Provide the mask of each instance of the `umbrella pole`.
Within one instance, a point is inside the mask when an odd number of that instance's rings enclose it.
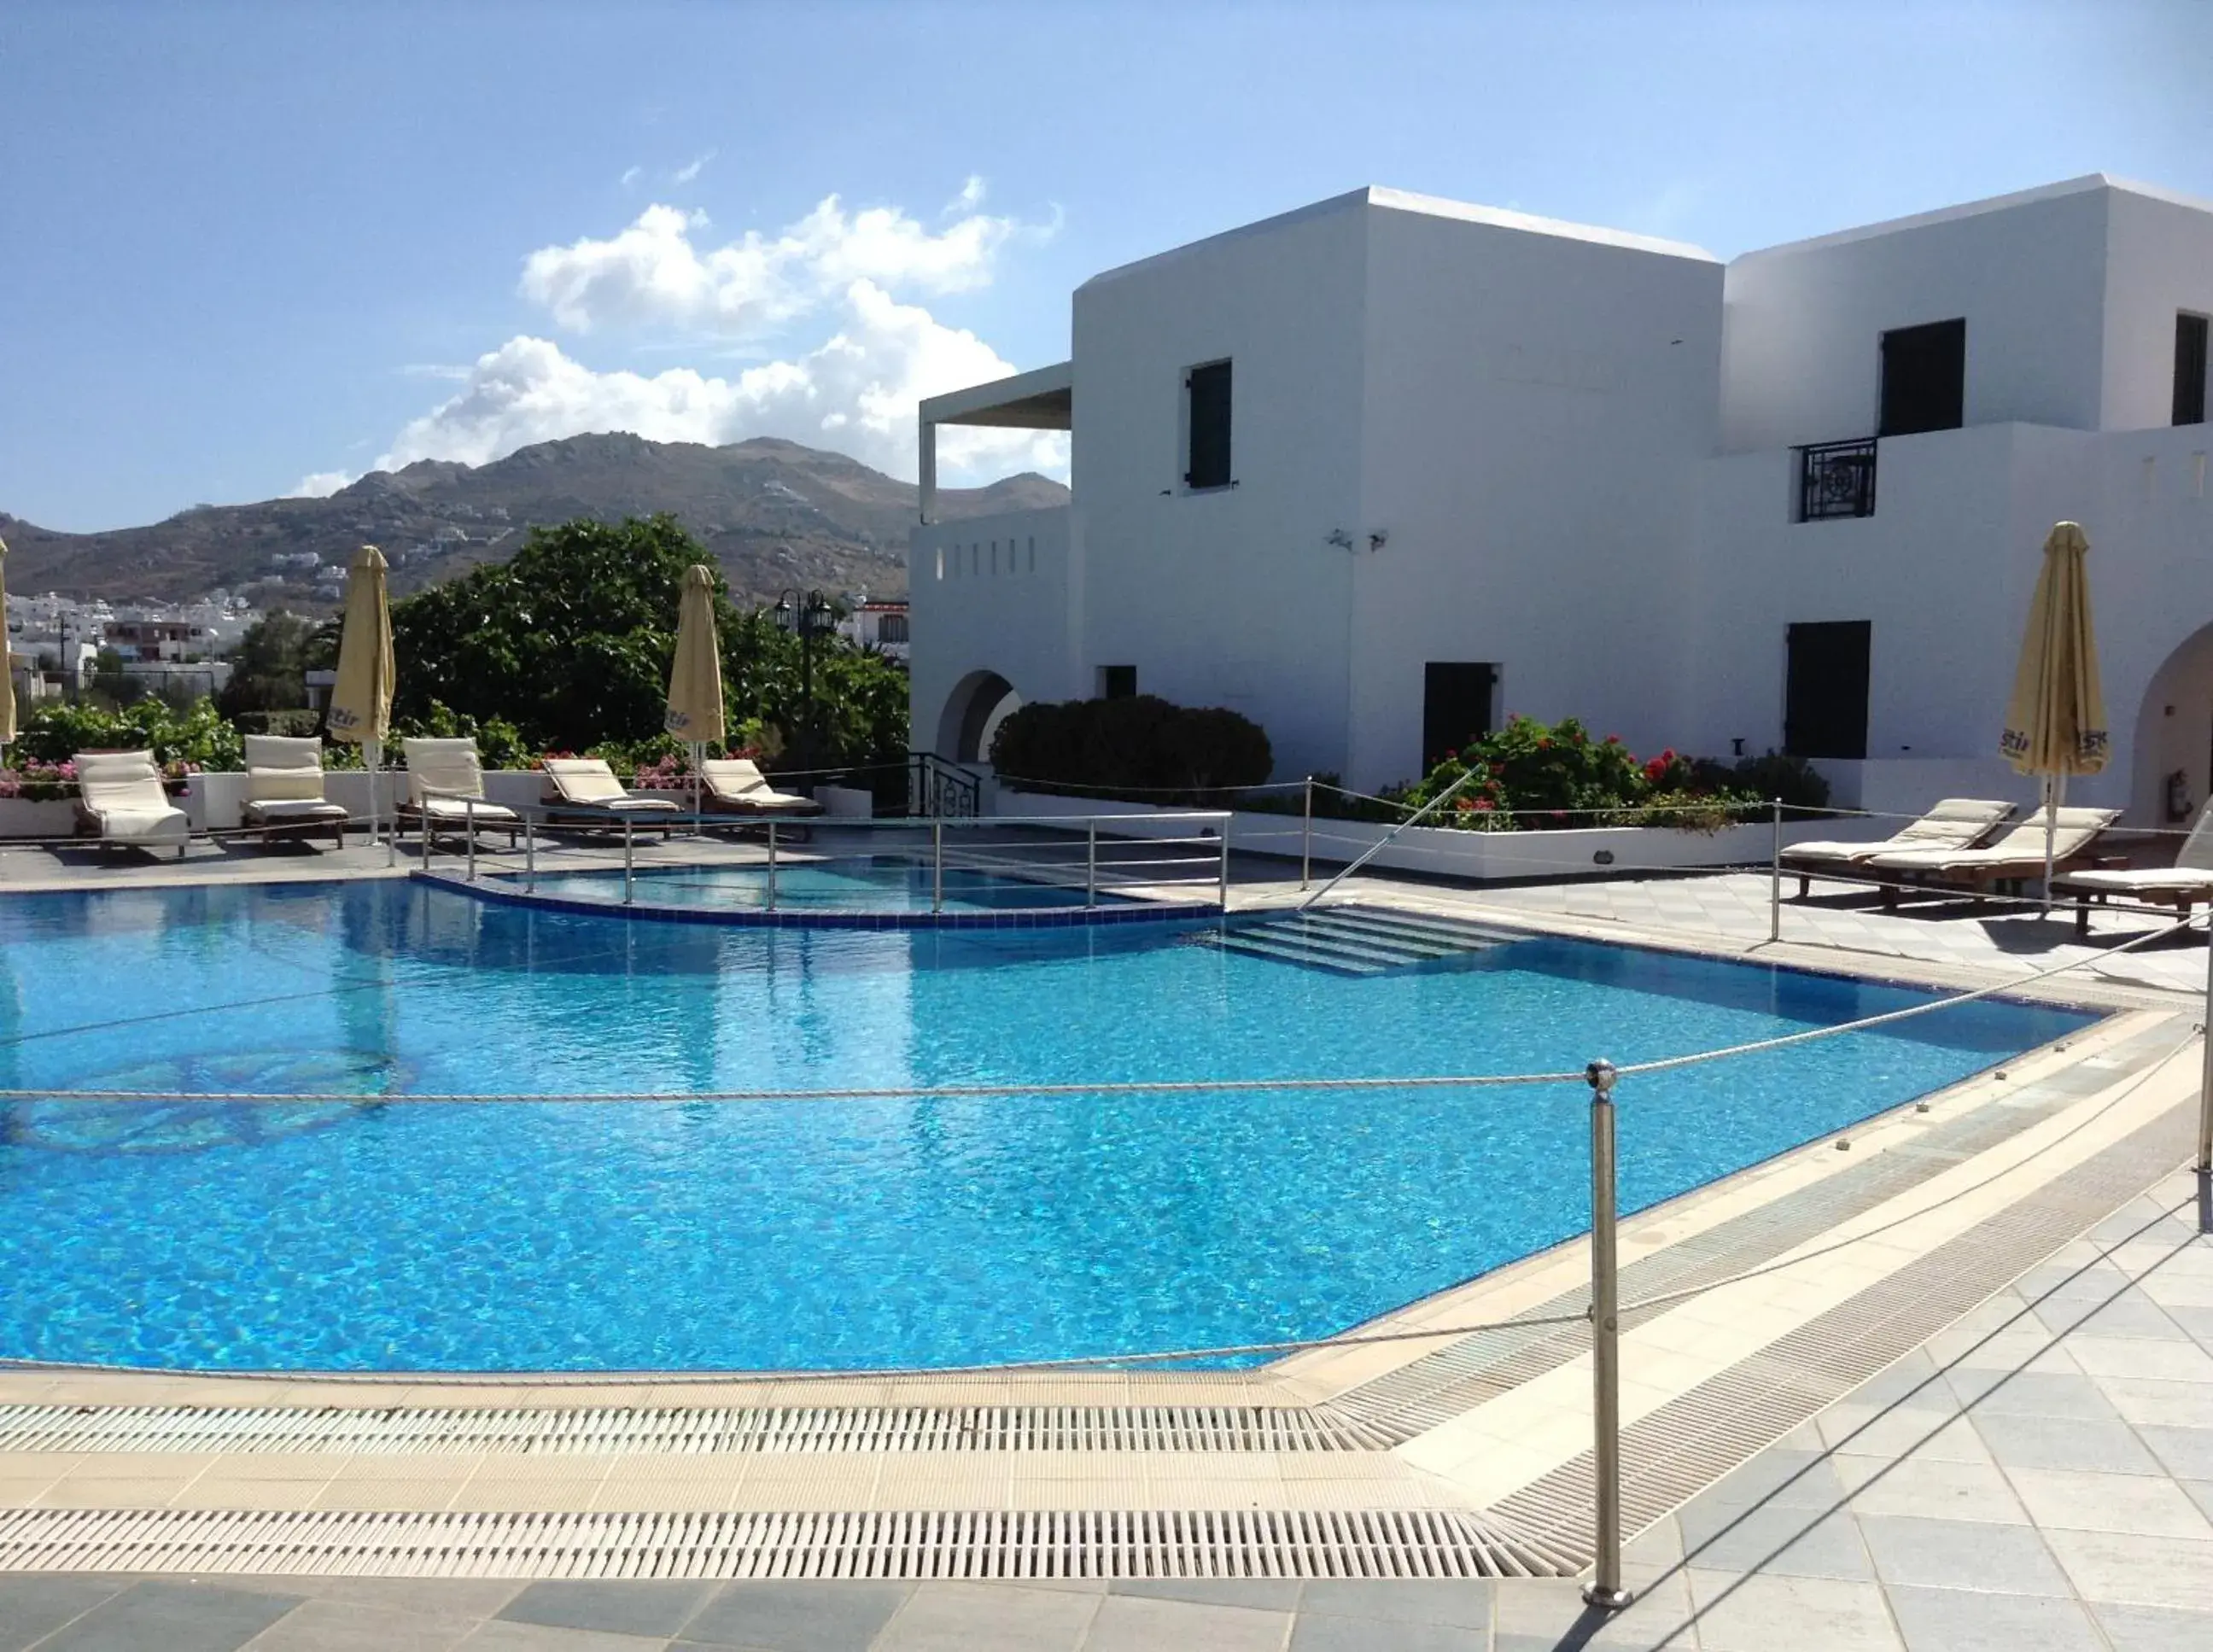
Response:
[[[2046,777],[2045,783],[2045,847],[2043,886],[2043,911],[2047,916],[2052,909],[2052,883],[2057,812],[2064,787],[2065,775],[2061,773]]]

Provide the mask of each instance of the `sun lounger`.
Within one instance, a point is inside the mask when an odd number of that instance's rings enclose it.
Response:
[[[1971,848],[1988,838],[2013,812],[2013,805],[1999,801],[1948,797],[1887,838],[1868,841],[1811,841],[1791,845],[1782,850],[1782,864],[1799,876],[1798,898],[1806,898],[1811,877],[1826,873],[1850,875],[1861,871],[1870,858],[1887,852],[1927,849],[1957,850]]]
[[[150,750],[132,751],[92,751],[77,753],[74,760],[81,795],[76,810],[78,832],[107,843],[149,848],[173,844],[181,860],[190,832],[188,816],[170,802]]]
[[[665,834],[674,828],[668,821],[652,817],[675,815],[679,804],[667,798],[634,796],[625,789],[605,761],[595,759],[547,759],[542,764],[550,796],[545,807],[547,820],[585,820],[601,826],[619,826],[625,820],[660,827]]]
[[[2042,877],[2046,865],[2046,825],[2042,812],[2017,824],[1988,848],[1959,850],[1936,848],[1889,851],[1872,856],[1863,864],[1881,882],[1884,905],[1895,905],[1900,884],[1912,882],[1984,892],[1998,884]],[[2051,844],[2051,863],[2054,871],[2071,871],[2089,863],[2095,842],[2119,815],[2119,810],[2082,808],[2060,808]]]
[[[716,811],[758,815],[809,815],[821,814],[823,805],[813,799],[776,790],[754,763],[747,759],[708,759],[700,765],[703,807]]]
[[[2101,869],[2075,871],[2054,879],[2055,893],[2076,897],[2077,934],[2088,935],[2091,904],[2105,905],[2114,895],[2128,898],[2147,905],[2173,905],[2186,918],[2198,901],[2213,902],[2213,803],[2208,804],[2180,844],[2172,867]]]
[[[485,801],[481,764],[472,738],[409,738],[403,741],[408,775],[408,795],[396,810],[400,820],[414,819],[420,832],[467,832],[471,826],[506,831],[511,847],[520,838],[521,820],[513,809]]]
[[[348,809],[326,798],[320,741],[314,738],[250,735],[243,737],[247,795],[241,812],[245,827],[261,830],[265,838],[284,834],[308,835],[329,831],[337,847],[343,848]]]

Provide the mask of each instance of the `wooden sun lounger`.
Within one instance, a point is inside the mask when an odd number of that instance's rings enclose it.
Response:
[[[243,738],[247,796],[241,812],[245,827],[260,830],[265,841],[277,836],[332,833],[335,847],[343,848],[349,811],[326,797],[320,741],[314,738],[249,735]]]
[[[1924,849],[1968,850],[1986,840],[2014,813],[2014,805],[2000,801],[1947,797],[1887,838],[1867,841],[1825,840],[1800,843],[1782,850],[1781,863],[1799,877],[1798,899],[1807,899],[1812,877],[1824,874],[1859,875],[1873,857],[1884,853]]]
[[[662,831],[664,838],[674,830],[674,817],[680,807],[669,798],[633,796],[617,779],[608,764],[599,759],[545,759],[541,765],[552,796],[542,806],[546,820],[619,831],[626,821],[636,826]]]
[[[1864,864],[1881,882],[1885,908],[1896,906],[1901,887],[1910,884],[1981,893],[2002,885],[2043,877],[2046,863],[2045,823],[2041,813],[2013,826],[2002,838],[1986,848],[1966,850],[1926,849],[1887,852],[1869,858]],[[2055,875],[2091,865],[2098,859],[2094,845],[2121,813],[2114,809],[2064,808],[2058,810],[2050,860]]]
[[[2088,936],[2092,904],[2105,905],[2117,894],[2150,907],[2172,906],[2185,918],[2199,901],[2213,905],[2213,802],[2208,803],[2179,846],[2173,866],[2162,868],[2113,868],[2072,871],[2052,881],[2055,893],[2075,897],[2077,934]]]

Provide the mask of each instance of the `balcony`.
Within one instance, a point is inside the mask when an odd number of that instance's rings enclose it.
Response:
[[[1800,458],[1797,521],[1805,521],[1864,517],[1875,514],[1877,442],[1871,437],[1799,447]]]

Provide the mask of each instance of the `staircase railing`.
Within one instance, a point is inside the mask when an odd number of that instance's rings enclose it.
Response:
[[[1360,855],[1298,905],[1295,910],[1304,911],[1319,902],[1343,881],[1357,871],[1405,830],[1414,826],[1450,800],[1483,770],[1478,767],[1471,767],[1460,777]]]
[[[976,771],[950,761],[931,752],[910,751],[908,763],[908,810],[911,817],[972,819],[979,814],[982,777]]]

